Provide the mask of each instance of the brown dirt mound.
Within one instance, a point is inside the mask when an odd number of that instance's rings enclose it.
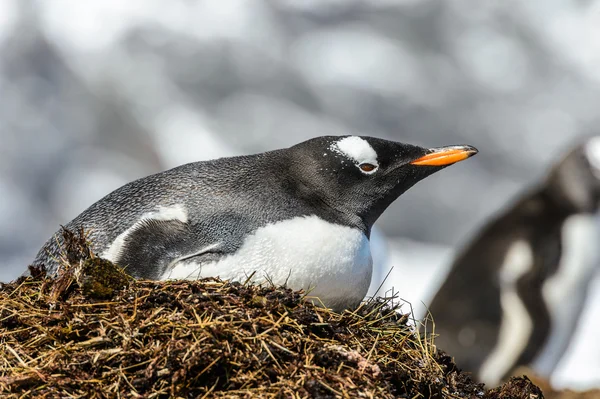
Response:
[[[473,383],[468,375],[460,372],[449,356],[437,351],[430,341],[424,339],[407,324],[408,317],[397,312],[392,300],[374,300],[361,305],[356,311],[337,314],[314,305],[301,293],[282,288],[223,282],[215,279],[170,282],[132,281],[119,268],[80,249],[70,248],[69,266],[56,280],[47,278],[43,270],[31,268],[31,276],[0,287],[0,397],[97,398],[237,397],[252,398],[504,398],[543,398],[541,391],[526,378],[516,378],[499,388],[486,392],[482,385]]]
[[[515,371],[516,374],[524,374],[528,376],[535,385],[536,383],[544,393],[546,399],[600,399],[600,389],[596,389],[588,391],[560,390],[555,390],[549,381],[536,375],[534,371],[523,366]]]

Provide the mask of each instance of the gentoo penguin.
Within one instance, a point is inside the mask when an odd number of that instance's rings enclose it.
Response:
[[[149,279],[191,279],[214,276],[229,280],[245,280],[252,276],[254,281],[264,280],[298,289],[308,290],[326,306],[338,310],[358,305],[368,290],[372,272],[369,238],[372,225],[395,199],[420,180],[445,167],[474,155],[478,150],[469,146],[456,146],[431,149],[369,137],[349,136],[315,138],[288,148],[259,154],[192,163],[134,181],[116,190],[94,204],[65,226],[69,229],[83,228],[89,232],[92,248],[97,254],[122,266],[134,277]],[[59,268],[60,234],[55,234],[38,253],[33,264],[43,264],[54,275]]]
[[[593,214],[597,210],[600,197],[600,136],[585,142],[573,149],[552,168],[543,181],[487,224],[456,258],[446,279],[432,301],[429,310],[434,324],[437,347],[454,356],[458,366],[474,373],[479,380],[489,385],[496,385],[519,366],[527,366],[543,377],[549,378],[568,346],[584,305],[589,283],[598,267],[598,227]]]

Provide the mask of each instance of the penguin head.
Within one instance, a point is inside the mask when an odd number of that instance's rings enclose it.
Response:
[[[337,211],[359,218],[368,231],[383,212],[392,202],[420,180],[452,164],[466,159],[479,152],[472,146],[456,146],[428,149],[413,145],[364,136],[326,136],[306,141],[291,148],[292,165],[292,175],[306,187],[306,193],[314,197],[325,205]]]
[[[551,196],[562,205],[574,213],[593,213],[597,211],[600,204],[600,136],[595,136],[574,147],[550,170],[546,184]]]

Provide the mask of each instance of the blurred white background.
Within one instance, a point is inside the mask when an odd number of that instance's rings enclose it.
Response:
[[[431,288],[439,283],[455,249],[514,195],[540,177],[549,164],[580,137],[600,133],[600,1],[586,0],[469,0],[284,0],[256,1],[56,0],[0,0],[0,281],[17,277],[49,236],[99,198],[128,181],[190,161],[285,147],[314,136],[334,134],[364,134],[431,146],[468,143],[481,149],[480,155],[421,182],[388,210],[380,221],[380,278],[394,265],[386,290],[393,286],[422,313],[419,303],[431,299]],[[557,385],[579,387],[600,386],[600,281],[575,347],[554,379]]]

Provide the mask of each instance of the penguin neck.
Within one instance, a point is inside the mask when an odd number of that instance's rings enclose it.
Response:
[[[301,181],[296,181],[295,184],[296,189],[300,195],[313,211],[314,214],[330,222],[359,229],[369,238],[370,237],[371,225],[367,224],[361,217],[357,215],[351,210],[347,209],[336,201],[332,201],[330,197],[319,192],[311,191],[305,183]]]
[[[536,201],[541,204],[543,204],[541,211],[546,218],[549,215],[553,215],[557,218],[563,221],[571,216],[579,214],[586,214],[591,213],[592,210],[582,209],[574,204],[566,198],[566,196],[557,194],[556,190],[552,190],[547,187],[543,187],[536,192],[528,199],[531,201]]]
[[[289,196],[296,201],[300,199],[303,204],[307,206],[307,210],[311,213],[329,222],[359,229],[369,238],[370,237],[371,225],[369,224],[354,211],[326,193],[303,178],[302,174],[294,173],[289,173],[285,174],[281,174],[281,186],[285,188]]]
[[[330,203],[326,197],[316,196],[314,197],[318,199],[318,203],[315,204],[317,209],[317,215],[331,222],[359,229],[365,234],[367,238],[370,238],[370,234],[372,225],[365,222],[365,220],[351,211],[343,208],[334,204]]]
[[[368,228],[370,229],[389,207],[393,203],[411,187],[414,183],[409,186],[405,185],[396,187],[390,190],[390,192],[373,199],[369,205],[359,213],[360,217]]]

